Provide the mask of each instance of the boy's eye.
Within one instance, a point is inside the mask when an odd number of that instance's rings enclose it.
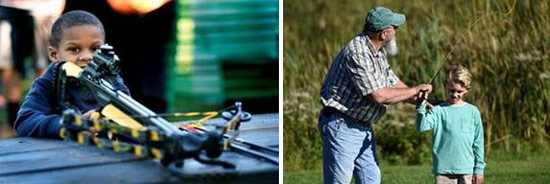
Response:
[[[72,52],[76,52],[74,53],[79,52],[79,49],[75,47],[70,47],[72,48],[68,48],[68,51]]]

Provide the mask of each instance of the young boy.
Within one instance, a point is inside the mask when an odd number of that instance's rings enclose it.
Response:
[[[40,77],[34,80],[30,90],[25,98],[14,125],[18,136],[42,137],[53,138],[59,138],[59,131],[61,127],[61,117],[60,112],[55,108],[59,107],[56,99],[57,92],[54,87],[55,79],[54,72],[57,63],[64,61],[74,63],[83,69],[86,65],[93,60],[93,52],[101,46],[105,41],[105,32],[102,24],[99,19],[92,14],[84,11],[77,10],[66,13],[57,19],[53,25],[51,32],[50,45],[48,55],[50,60],[53,61],[47,68],[45,73]],[[66,92],[68,101],[71,106],[85,115],[89,115],[93,111],[98,108],[98,104],[91,92],[82,85],[69,85]],[[129,89],[123,84],[122,80],[119,76],[114,85],[118,89],[129,95]]]
[[[477,107],[464,101],[463,97],[471,88],[469,72],[464,67],[458,66],[452,66],[446,79],[446,90],[448,94],[448,100],[432,108],[430,112],[426,110],[426,101],[424,101],[417,107],[417,114],[416,125],[419,132],[424,132],[429,130],[433,130],[433,146],[432,150],[434,163],[433,170],[436,184],[446,183],[461,184],[469,184],[470,183],[479,184],[483,182],[483,171],[485,166],[484,157],[484,142],[482,121],[480,113]]]

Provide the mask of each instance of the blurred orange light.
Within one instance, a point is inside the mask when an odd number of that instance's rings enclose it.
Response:
[[[107,0],[107,1],[112,9],[120,13],[128,15],[132,14],[136,14],[141,15],[148,13],[157,9],[163,5],[171,1],[169,0]]]

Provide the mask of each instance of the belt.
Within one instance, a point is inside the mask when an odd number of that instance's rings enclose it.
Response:
[[[344,116],[351,119],[355,122],[359,124],[365,125],[369,124],[369,123],[365,121],[359,120],[333,107],[327,106],[325,106],[322,110],[321,114],[322,113],[328,116],[329,115],[336,114],[340,114],[338,115]]]
[[[340,112],[341,113],[340,111],[332,107],[326,106],[328,107],[324,107],[322,110],[324,114],[325,112],[327,115],[336,113]]]

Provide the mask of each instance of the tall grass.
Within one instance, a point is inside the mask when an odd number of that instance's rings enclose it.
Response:
[[[498,147],[509,150],[524,147],[547,147],[550,142],[550,57],[550,22],[549,3],[545,0],[515,0],[487,1],[472,0],[468,1],[456,0],[440,1],[418,0],[409,1],[313,0],[306,1],[291,0],[283,1],[284,21],[283,29],[284,107],[283,119],[284,123],[284,167],[286,171],[319,167],[321,156],[321,143],[317,127],[317,119],[320,108],[319,91],[323,80],[333,60],[343,45],[361,30],[366,12],[373,7],[379,5],[406,14],[407,22],[397,30],[397,40],[400,50],[397,56],[389,58],[390,64],[401,80],[410,85],[426,83],[449,52],[453,50],[445,65],[460,64],[469,69],[473,77],[472,89],[466,96],[466,100],[479,108],[484,122],[486,151],[490,152],[491,148]],[[388,113],[375,127],[379,153],[390,162],[415,164],[429,161],[430,136],[417,134],[412,126],[414,122],[414,109],[411,105],[400,104],[391,106]],[[434,92],[430,98],[444,99],[443,71],[434,82]]]

